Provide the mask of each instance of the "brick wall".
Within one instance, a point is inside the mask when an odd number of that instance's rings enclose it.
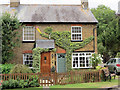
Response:
[[[53,31],[70,31],[71,33],[71,26],[82,26],[82,37],[84,41],[85,39],[91,37],[89,36],[93,36],[93,29],[94,29],[96,25],[94,24],[88,24],[90,25],[86,24],[33,24],[33,26],[38,26],[42,33],[44,33],[44,29],[46,29],[48,27],[52,27],[53,29]],[[21,36],[20,41],[21,39],[20,45],[21,46],[14,49],[15,54],[15,58],[9,62],[13,63],[21,63],[22,65],[23,61],[23,52],[26,50],[32,50],[34,47],[34,43],[23,43],[22,40],[22,26],[19,31],[19,33]],[[94,48],[96,53],[97,53],[97,38],[96,29],[95,32],[95,45],[93,41],[87,45],[85,47],[75,51],[84,51],[82,52],[87,51],[94,51]],[[38,31],[36,29],[36,40],[39,39],[46,39],[40,36]],[[58,49],[57,51],[59,52],[59,49],[62,50],[61,48],[55,47]]]

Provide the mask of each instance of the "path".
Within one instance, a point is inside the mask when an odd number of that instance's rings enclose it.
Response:
[[[43,86],[43,90],[50,90],[49,87],[50,86]]]

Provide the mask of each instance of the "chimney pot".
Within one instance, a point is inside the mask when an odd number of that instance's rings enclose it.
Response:
[[[88,0],[81,0],[81,2],[83,9],[87,9],[88,7]]]

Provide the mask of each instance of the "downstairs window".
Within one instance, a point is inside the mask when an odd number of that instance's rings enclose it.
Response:
[[[72,53],[72,68],[91,68],[92,66],[92,64],[90,62],[90,58],[92,55],[92,53],[90,52],[81,52],[79,53]]]
[[[26,53],[24,54],[23,55],[23,64],[31,68],[34,68],[32,67],[33,63],[33,60],[32,53]]]

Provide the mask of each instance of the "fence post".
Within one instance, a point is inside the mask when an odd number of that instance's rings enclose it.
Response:
[[[101,82],[101,70],[99,70],[99,82]]]
[[[54,75],[54,84],[57,85],[57,72],[55,72]]]
[[[73,83],[73,77],[74,79],[73,75],[73,71],[71,71],[70,74],[71,79],[71,83]]]
[[[38,77],[38,82],[40,85],[40,73],[39,71],[37,75]]]

